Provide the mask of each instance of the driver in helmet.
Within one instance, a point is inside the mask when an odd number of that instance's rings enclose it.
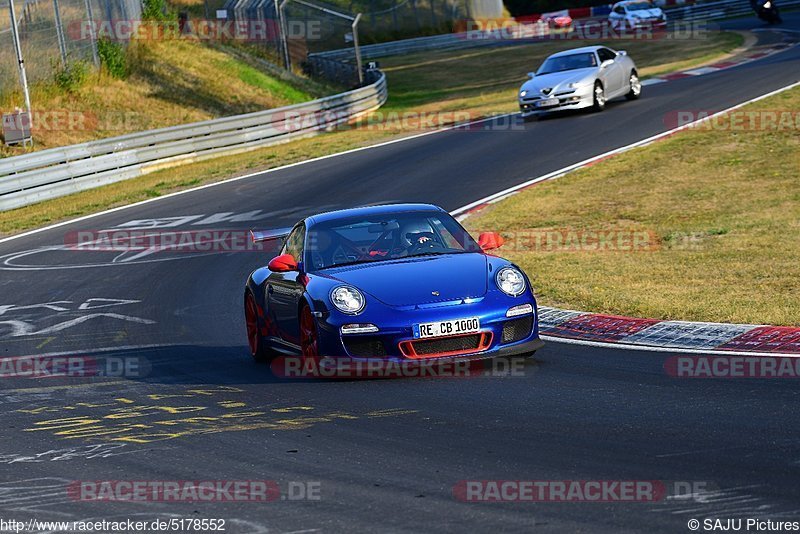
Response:
[[[434,244],[434,231],[430,224],[425,221],[412,221],[404,225],[401,230],[401,239],[406,248],[407,253],[411,253],[425,243]]]

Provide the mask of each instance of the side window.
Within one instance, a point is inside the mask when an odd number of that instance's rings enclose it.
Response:
[[[299,225],[289,234],[282,250],[281,254],[291,254],[297,261],[301,261],[304,243],[305,233],[305,225]]]
[[[613,60],[617,56],[613,52],[606,48],[602,48],[597,50],[597,52],[601,62],[608,60]]]

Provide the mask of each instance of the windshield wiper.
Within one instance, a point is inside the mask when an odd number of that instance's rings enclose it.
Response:
[[[356,260],[354,261],[345,262],[341,263],[338,263],[326,266],[320,267],[319,270],[339,267],[346,266],[361,264],[372,263],[380,260]]]

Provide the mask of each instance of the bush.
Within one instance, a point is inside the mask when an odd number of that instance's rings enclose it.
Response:
[[[168,14],[166,0],[143,0],[142,7],[142,20],[147,21],[163,21],[168,19]]]
[[[106,38],[104,38],[97,41],[98,54],[101,62],[107,71],[112,77],[121,79],[126,77],[128,73],[128,68],[126,55],[125,51],[121,45]]]
[[[57,86],[66,91],[72,92],[77,90],[82,87],[88,78],[91,71],[90,65],[86,62],[82,61],[76,61],[66,67],[57,68],[55,72],[54,79]]]

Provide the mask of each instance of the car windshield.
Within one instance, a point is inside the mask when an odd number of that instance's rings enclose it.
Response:
[[[595,54],[591,52],[552,57],[548,58],[542,65],[536,75],[541,75],[571,70],[593,67],[597,67],[597,62]]]
[[[448,214],[441,212],[404,212],[335,220],[314,225],[308,231],[305,250],[305,260],[312,270],[322,269],[350,264],[376,262],[417,256],[477,252],[481,249],[464,228]]]
[[[628,11],[634,11],[647,10],[652,9],[653,6],[648,2],[637,2],[635,3],[631,3],[626,5]]]

